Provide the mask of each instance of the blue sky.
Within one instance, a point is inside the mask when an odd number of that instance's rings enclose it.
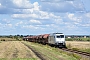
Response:
[[[90,6],[90,0],[0,0],[0,35],[11,35],[22,34],[26,35],[35,34],[33,35],[41,34],[57,32],[63,33],[67,35],[90,35],[90,9],[89,4]]]

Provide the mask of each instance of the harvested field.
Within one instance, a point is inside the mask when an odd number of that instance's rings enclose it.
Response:
[[[66,41],[66,45],[69,46],[67,45],[71,45],[72,48],[81,48],[79,49],[86,48],[84,49],[89,48],[90,48],[90,42],[82,41]]]
[[[16,41],[16,39],[12,38],[5,38],[1,37],[0,40],[1,41]]]
[[[85,52],[89,52],[90,54],[90,42],[84,41],[66,41],[66,44],[68,48],[80,50]]]
[[[15,58],[16,59],[17,57],[17,59],[21,58],[24,59],[22,58],[26,59],[24,58],[29,59],[27,58],[31,59],[35,59],[33,60],[37,59],[38,60],[38,57],[27,47],[19,41],[6,41],[8,42],[4,42],[0,43],[0,59],[5,58],[3,59],[13,60]]]
[[[39,58],[42,57],[43,59],[44,60],[78,60],[78,58],[74,57],[71,53],[70,55],[61,50],[61,52],[59,48],[51,47],[47,45],[44,45],[36,43],[29,42],[23,41],[1,41],[0,46],[0,60],[43,60]]]

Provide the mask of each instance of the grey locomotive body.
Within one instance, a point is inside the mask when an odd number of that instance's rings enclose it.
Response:
[[[66,46],[65,41],[65,35],[62,33],[53,33],[49,35],[48,40],[48,44],[60,47],[65,47]]]

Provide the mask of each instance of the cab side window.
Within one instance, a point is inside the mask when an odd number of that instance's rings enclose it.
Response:
[[[55,36],[54,37],[55,39]]]

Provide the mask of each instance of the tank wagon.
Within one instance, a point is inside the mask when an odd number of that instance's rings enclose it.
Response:
[[[50,34],[46,34],[34,36],[28,36],[23,38],[24,41],[28,41],[38,43],[44,44],[48,44],[52,46],[62,47],[66,47],[65,40],[65,35],[62,33],[52,33]]]

